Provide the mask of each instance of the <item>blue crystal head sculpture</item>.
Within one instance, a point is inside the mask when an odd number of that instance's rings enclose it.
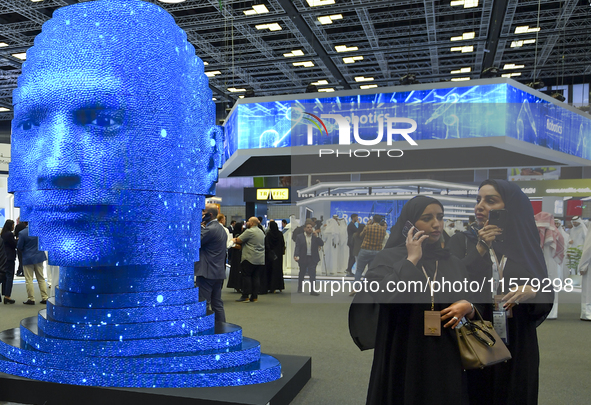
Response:
[[[192,262],[198,259],[200,220],[205,195],[213,194],[218,170],[222,163],[223,133],[214,123],[215,111],[203,63],[171,15],[158,6],[138,0],[98,0],[58,9],[35,40],[35,44],[29,51],[13,97],[15,114],[12,131],[12,161],[10,165],[9,190],[15,194],[15,205],[21,207],[21,217],[30,223],[31,234],[39,235],[40,249],[49,251],[50,262],[55,265],[81,267],[142,265],[174,260]]]

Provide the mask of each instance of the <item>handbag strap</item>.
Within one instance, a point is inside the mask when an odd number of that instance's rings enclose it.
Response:
[[[472,336],[477,340],[484,345],[491,347],[495,345],[496,344],[496,340],[491,333],[481,327],[477,324],[472,322],[469,322],[468,327],[472,332]],[[487,341],[478,335],[477,331],[481,331],[490,341],[491,342]]]

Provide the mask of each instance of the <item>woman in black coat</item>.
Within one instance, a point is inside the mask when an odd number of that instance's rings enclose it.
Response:
[[[14,221],[9,219],[5,223],[0,234],[2,239],[6,256],[6,263],[4,267],[4,280],[2,284],[2,294],[5,298],[3,300],[4,304],[14,304],[15,300],[11,299],[11,296],[15,271],[16,251],[17,241],[12,231],[14,230]]]
[[[274,294],[277,290],[281,291],[285,289],[283,274],[283,257],[285,250],[285,243],[283,234],[279,231],[277,223],[274,221],[270,221],[269,225],[269,229],[265,237],[265,270],[266,280],[265,284],[261,279],[261,286],[266,285],[266,290]]]
[[[498,405],[536,405],[538,401],[539,373],[539,352],[536,329],[545,319],[552,307],[553,291],[535,291],[534,286],[548,277],[532,207],[528,198],[516,184],[502,180],[486,180],[480,186],[475,209],[477,227],[467,232],[455,234],[447,244],[451,252],[465,263],[472,280],[493,279],[499,285],[494,295],[503,298],[499,309],[511,311],[511,317],[507,319],[508,346],[513,359],[481,371],[473,370],[468,373],[471,403]],[[489,211],[502,209],[507,211],[506,230],[488,223]],[[487,298],[488,303],[482,317],[493,319],[494,299],[491,293]],[[515,292],[508,291],[512,280],[516,283],[512,286]],[[503,241],[498,240],[502,233]],[[492,263],[496,257],[494,268]]]
[[[356,330],[355,326],[350,324],[351,332],[354,339],[359,336],[375,346],[374,356],[366,404],[377,405],[432,405],[455,405],[468,404],[466,383],[455,331],[462,317],[474,317],[470,294],[435,291],[432,297],[428,289],[415,292],[388,291],[392,283],[421,283],[428,286],[427,276],[430,280],[462,281],[467,277],[467,271],[460,261],[441,246],[443,227],[443,207],[438,200],[424,196],[417,196],[405,204],[384,250],[378,253],[370,265],[366,278],[369,283],[378,283],[377,293],[371,295],[379,304],[379,316],[374,336],[368,339],[367,330]],[[425,317],[433,319],[441,334],[426,334]],[[405,237],[402,233],[407,221],[413,226]],[[351,306],[350,319],[358,319],[353,313],[356,309],[355,303]]]
[[[233,288],[237,292],[241,292],[241,278],[242,280],[241,271],[241,249],[231,248],[232,252],[230,264],[230,270],[228,279],[227,288]],[[243,231],[243,222],[237,222],[234,226],[232,234],[234,238],[238,237]],[[235,246],[240,248],[240,245]]]

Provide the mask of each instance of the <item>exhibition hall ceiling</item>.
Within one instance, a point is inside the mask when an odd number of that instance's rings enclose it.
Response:
[[[403,75],[414,74],[418,83],[478,79],[485,68],[496,67],[504,74],[524,83],[540,80],[552,85],[588,82],[591,78],[591,0],[447,0],[265,0],[245,1],[223,0],[166,0],[149,0],[169,11],[184,30],[197,53],[207,64],[205,68],[216,101],[230,107],[239,96],[250,95],[262,96],[301,93],[312,83],[320,92],[398,85]],[[25,54],[44,24],[56,9],[84,0],[0,0],[0,120],[12,119],[12,96]]]

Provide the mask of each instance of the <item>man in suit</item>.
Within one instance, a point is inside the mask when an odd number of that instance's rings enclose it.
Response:
[[[298,285],[298,293],[302,292],[302,285],[306,274],[308,272],[312,288],[311,289],[310,295],[316,296],[320,295],[313,289],[316,278],[316,268],[319,261],[320,261],[319,250],[324,244],[321,238],[318,237],[314,231],[314,225],[312,221],[306,221],[303,233],[297,236],[294,257],[299,266]]]
[[[199,249],[199,261],[195,263],[196,286],[199,287],[199,298],[201,301],[205,300],[214,313],[216,322],[224,322],[226,321],[223,303],[221,296],[223,282],[226,277],[225,266],[228,237],[223,225],[216,220],[218,213],[217,207],[213,204],[207,204],[202,214],[201,245]]]
[[[358,214],[351,214],[351,220],[347,227],[347,233],[348,237],[347,241],[347,245],[349,248],[349,256],[348,265],[346,271],[346,276],[353,277],[352,268],[356,261],[354,253],[354,234],[358,231],[359,227]]]

